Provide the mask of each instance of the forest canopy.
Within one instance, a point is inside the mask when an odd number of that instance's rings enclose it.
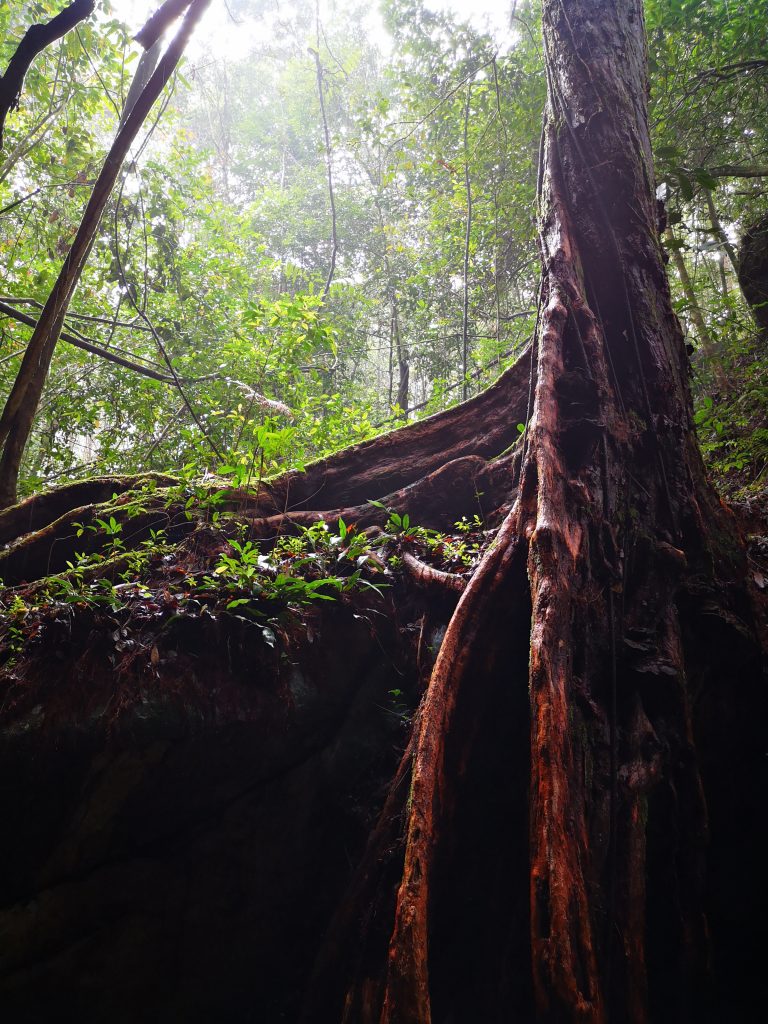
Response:
[[[359,3],[241,2],[213,7],[131,148],[105,212],[61,333],[21,468],[19,495],[82,476],[149,469],[219,474],[237,481],[289,468],[476,394],[517,358],[534,331],[538,282],[535,191],[545,77],[536,4],[517,3],[493,33],[423,0],[386,0],[378,16]],[[651,77],[651,128],[675,305],[692,348],[698,428],[712,470],[734,490],[763,482],[768,456],[764,331],[759,301],[739,277],[739,241],[765,217],[768,150],[765,97],[768,39],[762,4],[650,0],[645,4]],[[9,393],[35,319],[50,293],[120,119],[142,48],[133,38],[149,10],[105,2],[34,58],[6,123],[0,161],[0,389]],[[0,10],[3,67],[31,23],[46,23],[66,5],[41,0]]]

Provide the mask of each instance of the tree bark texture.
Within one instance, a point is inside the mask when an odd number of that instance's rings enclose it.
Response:
[[[738,272],[739,282],[744,296],[752,311],[762,339],[768,339],[768,217],[764,217],[744,233],[739,251]]]
[[[389,615],[330,613],[266,665],[256,695],[213,673],[228,702],[219,709],[198,682],[206,651],[242,662],[242,643],[211,637],[192,661],[180,643],[173,677],[183,715],[201,713],[198,737],[229,717],[255,739],[237,750],[255,749],[259,765],[241,834],[271,885],[254,898],[264,901],[263,925],[229,906],[237,948],[251,940],[257,992],[274,1017],[312,1024],[500,1024],[509,1020],[598,1024],[723,1021],[742,1015],[759,987],[753,909],[765,893],[754,786],[765,786],[760,742],[759,646],[746,585],[746,560],[731,517],[708,484],[694,434],[685,342],[672,309],[658,232],[646,108],[646,65],[641,0],[544,0],[543,17],[548,86],[538,186],[542,287],[534,346],[491,389],[456,408],[263,485],[256,496],[238,496],[254,535],[264,537],[338,515],[361,528],[383,522],[373,498],[425,525],[443,526],[479,508],[497,533],[469,581],[436,571],[410,555],[402,559],[407,592],[390,598]],[[345,785],[338,761],[371,711],[370,694],[394,689],[385,664],[404,621],[415,639],[394,686],[424,689],[410,734],[402,744],[378,733],[378,783],[355,792],[356,824],[329,836],[313,803],[329,799],[318,780],[321,764],[332,788]],[[36,530],[0,555],[0,575],[13,582],[55,571],[71,547],[74,524],[98,515],[79,488],[68,503],[35,499],[0,514],[0,535],[7,537],[29,520]],[[37,742],[30,721],[51,683],[40,669],[37,681],[10,683],[12,749]],[[171,790],[189,756],[161,722],[167,740],[130,807]],[[84,734],[95,727],[99,698],[81,683],[94,675],[83,657],[69,670]],[[264,928],[274,927],[282,944],[297,941],[267,972],[260,969]],[[265,738],[272,722],[294,743],[288,769]],[[142,704],[122,697],[126,727],[110,726],[128,747]],[[0,987],[28,999],[24,967]],[[305,881],[277,870],[282,849]],[[57,721],[68,720],[59,688],[50,697]],[[18,895],[9,916],[18,929],[27,912]],[[137,539],[154,524],[150,508],[131,533]],[[221,903],[206,881],[204,903],[215,916]],[[350,629],[350,665],[336,657]],[[257,820],[266,838],[254,847],[250,821]],[[332,707],[332,729],[320,709],[324,692]],[[350,700],[350,718],[339,725],[337,709]],[[135,684],[150,708],[159,696]],[[326,632],[317,656],[311,646],[319,628]],[[158,646],[186,627],[176,620]],[[114,485],[97,481],[93,501]],[[314,852],[312,871],[296,851]],[[186,1003],[186,1020],[205,1019]],[[94,815],[76,817],[81,833]]]

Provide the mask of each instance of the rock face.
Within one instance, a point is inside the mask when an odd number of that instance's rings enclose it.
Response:
[[[294,1021],[314,956],[375,818],[407,737],[403,716],[389,691],[406,689],[396,628],[340,605],[295,623],[301,633],[273,635],[234,615],[178,618],[129,643],[123,633],[83,622],[45,629],[24,678],[11,682],[13,707],[0,740],[1,804],[4,836],[0,854],[0,1003],[9,1022],[74,1019],[83,1022],[192,1021]]]

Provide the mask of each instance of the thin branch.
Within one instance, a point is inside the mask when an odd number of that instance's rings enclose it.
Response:
[[[0,361],[0,366],[12,360],[13,359],[23,355],[25,350],[24,348],[14,351],[8,355],[3,357]]]
[[[15,166],[50,130],[52,120],[63,108],[66,100],[62,99],[57,105],[51,105],[48,111],[26,134],[18,143],[3,162],[0,174],[0,183],[9,178]]]
[[[68,332],[62,331],[60,335],[61,340],[75,347],[133,371],[138,374],[163,383],[174,384],[173,378],[147,367],[120,356],[113,350],[106,350]],[[34,328],[38,321],[34,318],[0,301],[0,313],[15,321]]]
[[[120,327],[149,333],[149,329],[145,325],[132,321],[123,321],[110,317],[104,317],[69,311],[65,314],[67,320],[73,319],[86,321],[105,325],[111,328]],[[31,297],[21,297],[0,295],[0,301],[13,306],[20,304],[35,305],[42,310],[43,304]]]
[[[734,273],[738,275],[738,259],[734,248],[723,227],[718,215],[714,202],[713,196],[711,191],[708,188],[705,192],[706,201],[711,223],[711,230],[713,234],[718,240],[727,255]]]
[[[706,359],[710,364],[718,381],[719,385],[727,390],[727,382],[720,357],[715,344],[704,320],[700,306],[677,239],[671,226],[667,226],[665,234],[671,256],[679,277],[681,288],[688,304],[688,310],[695,327],[698,341]]]
[[[102,78],[97,67],[94,63],[82,37],[78,26],[75,30],[80,45],[87,58],[90,65],[101,87],[104,94],[115,111],[118,117],[120,117],[120,109],[108,88]]]
[[[115,256],[117,264],[119,279],[126,292],[128,299],[137,315],[142,319],[151,333],[158,349],[169,371],[172,380],[187,410],[216,457],[221,461],[223,457],[195,411],[184,389],[184,384],[175,369],[159,334],[144,308],[139,306],[132,288],[127,281],[120,252],[118,229],[118,217],[120,202],[122,195],[122,188],[114,209],[114,224]]]
[[[461,80],[455,87],[451,89],[436,103],[429,109],[425,115],[413,123],[413,128],[406,134],[396,139],[387,146],[387,152],[391,151],[396,145],[405,141],[409,138],[449,99],[458,92],[465,85],[473,80],[480,71],[492,64],[496,59],[496,54],[492,58],[480,65],[473,71]],[[405,121],[394,123],[399,124],[410,123]]]
[[[137,312],[151,330],[156,344],[173,378],[174,383],[189,413],[217,459],[224,460],[221,453],[192,406],[185,392],[183,383],[177,374],[168,355],[162,340],[148,316],[134,301],[129,294],[129,298]]]
[[[723,81],[732,79],[743,73],[756,70],[768,70],[768,59],[751,59],[724,65],[720,68],[714,68],[706,69],[694,75],[694,80],[702,81],[705,80],[712,80]]]
[[[0,216],[10,212],[27,201],[33,198],[46,189],[59,188],[68,188],[66,189],[81,187],[91,188],[94,182],[73,180],[69,182],[56,182],[40,186],[27,194],[18,198],[0,209]]]
[[[715,177],[726,177],[747,178],[768,177],[768,165],[735,165],[727,164],[707,168],[707,172]]]

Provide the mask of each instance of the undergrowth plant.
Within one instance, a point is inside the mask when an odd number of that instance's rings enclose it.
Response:
[[[159,492],[153,483],[118,502],[115,495],[92,521],[74,523],[76,538],[88,538],[93,550],[75,551],[63,570],[31,585],[0,590],[0,638],[4,641],[7,665],[17,659],[41,615],[57,615],[65,609],[103,611],[129,620],[134,607],[150,602],[158,611],[172,603],[174,614],[198,614],[205,607],[212,613],[237,611],[264,624],[285,611],[368,591],[380,597],[393,582],[405,551],[450,571],[467,572],[478,562],[485,540],[479,516],[461,517],[450,534],[412,524],[409,515],[372,500],[369,504],[386,515],[383,529],[362,530],[341,518],[332,523],[320,521],[264,545],[250,536],[250,523],[231,508],[232,489],[213,487],[195,478],[188,467],[179,483]],[[148,526],[143,516],[157,512],[166,518],[167,526]],[[140,539],[127,526],[136,521]]]

